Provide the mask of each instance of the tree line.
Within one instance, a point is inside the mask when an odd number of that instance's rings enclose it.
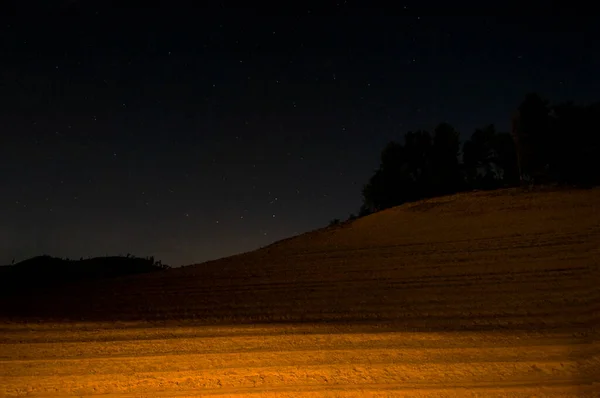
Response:
[[[510,132],[497,132],[493,124],[475,130],[467,141],[461,144],[459,132],[449,123],[440,123],[432,132],[421,130],[405,133],[402,142],[391,141],[383,149],[380,156],[380,164],[362,190],[362,206],[357,216],[361,216],[412,201],[477,189],[495,189],[505,187],[550,184],[590,187],[600,185],[600,170],[598,156],[600,149],[600,103],[582,105],[571,102],[551,104],[536,93],[527,94],[512,116]],[[338,219],[330,224],[340,223]]]

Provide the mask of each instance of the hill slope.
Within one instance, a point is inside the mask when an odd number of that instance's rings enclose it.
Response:
[[[127,277],[95,284],[80,284],[49,295],[25,291],[21,299],[9,298],[0,302],[0,313],[18,317],[43,317],[94,320],[135,320],[188,319],[209,322],[300,321],[368,320],[372,319],[401,320],[406,327],[445,329],[576,325],[590,320],[590,313],[581,310],[598,295],[596,288],[600,258],[600,189],[586,191],[562,191],[529,193],[513,190],[461,194],[408,204],[356,220],[350,225],[311,232],[250,253],[160,273]]]
[[[599,397],[600,354],[598,324],[600,241],[600,190],[529,193],[507,190],[456,195],[400,206],[337,228],[320,230],[280,242],[254,252],[184,268],[93,283],[82,283],[57,291],[23,291],[21,297],[3,297],[0,306],[5,322],[0,323],[0,397],[36,396],[177,397],[217,396],[312,397]],[[50,322],[64,318],[72,322]]]

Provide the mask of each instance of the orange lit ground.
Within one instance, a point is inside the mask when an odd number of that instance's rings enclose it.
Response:
[[[128,278],[27,299],[29,304],[14,309],[24,298],[0,299],[0,314],[8,314],[0,325],[0,397],[25,396],[78,396],[101,395],[105,397],[199,396],[332,397],[600,397],[600,351],[599,336],[600,190],[527,193],[509,191],[463,194],[402,206],[356,221],[352,225],[310,233],[255,252],[159,274]]]

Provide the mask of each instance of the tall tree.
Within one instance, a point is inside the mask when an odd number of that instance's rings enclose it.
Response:
[[[567,103],[553,106],[536,94],[528,94],[518,108],[513,118],[511,133],[497,133],[493,124],[476,130],[463,145],[463,161],[460,165],[458,158],[460,145],[458,132],[448,123],[440,123],[431,135],[426,131],[408,132],[404,138],[404,145],[391,141],[382,151],[380,165],[363,189],[362,215],[423,198],[453,193],[469,188],[492,188],[526,182],[556,181],[586,185],[600,184],[600,162],[596,161],[600,148],[600,104],[582,107]]]
[[[515,142],[517,151],[520,177],[522,182],[539,180],[543,180],[546,174],[546,167],[549,161],[548,157],[550,126],[550,110],[548,102],[535,93],[529,93],[525,98],[518,108],[512,119],[512,135]]]
[[[372,211],[377,211],[404,203],[409,198],[412,191],[412,180],[409,174],[405,156],[406,152],[403,146],[396,142],[391,142],[386,145],[381,154],[381,161],[380,165],[363,189],[363,194],[364,204]]]
[[[558,182],[563,183],[581,185],[593,185],[600,182],[600,178],[597,157],[600,150],[600,106],[595,104],[587,106],[577,105],[570,102],[552,106],[551,130],[553,139],[548,148],[548,155],[551,159],[551,169],[553,178]]]
[[[430,133],[424,130],[420,130],[415,132],[408,132],[405,136],[405,148],[407,167],[408,172],[413,182],[413,192],[409,197],[413,200],[431,195],[432,159],[432,139]]]
[[[480,129],[477,129],[463,145],[463,167],[465,171],[466,182],[470,188],[483,188],[490,189],[499,187],[505,185],[513,185],[518,183],[518,175],[517,160],[515,146],[510,134],[506,133],[497,133],[493,124]]]
[[[502,184],[510,186],[517,185],[519,182],[519,173],[516,149],[512,138],[509,133],[499,133],[494,137],[493,144],[493,162],[501,171],[501,176]]]
[[[472,187],[479,187],[481,180],[493,180],[495,176],[493,164],[494,150],[494,141],[496,134],[494,125],[489,125],[481,129],[477,129],[463,145],[463,163],[468,184]]]
[[[432,182],[433,194],[440,195],[456,192],[463,187],[463,181],[458,160],[460,145],[459,134],[449,123],[441,123],[435,128],[434,132],[432,154]]]

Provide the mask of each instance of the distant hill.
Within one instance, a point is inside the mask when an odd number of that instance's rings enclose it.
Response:
[[[155,262],[153,258],[146,258],[127,256],[112,256],[75,260],[65,259],[44,255],[28,259],[13,265],[0,267],[0,287],[5,294],[15,290],[22,290],[57,287],[65,283],[87,280],[94,280],[112,278],[123,276],[153,272],[169,268],[160,262]]]

